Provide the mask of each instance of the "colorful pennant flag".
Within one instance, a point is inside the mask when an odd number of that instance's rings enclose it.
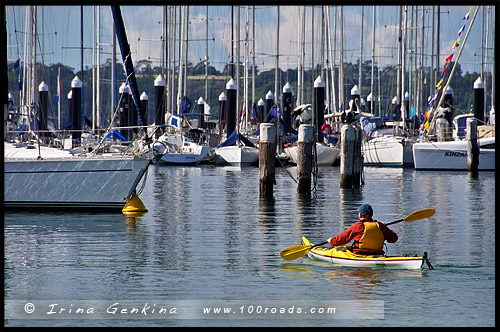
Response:
[[[458,36],[460,37],[465,28],[466,24],[464,24],[460,30],[458,32]]]
[[[471,10],[470,8],[468,12],[462,19],[464,20],[468,20],[470,16]],[[472,8],[472,6],[469,7]]]
[[[448,69],[449,65],[451,62],[454,54],[453,53],[456,47],[460,45],[460,38],[466,26],[466,24],[464,24],[460,29],[458,32],[458,38],[452,47],[452,52],[445,60],[445,65],[443,70],[440,75],[441,79],[436,85],[435,88],[436,94],[430,98],[430,99],[428,103],[431,107],[436,100],[440,89],[441,91],[443,80],[444,80],[444,76]],[[470,17],[472,6],[469,6],[469,10],[467,14],[461,19],[465,20],[468,20]],[[427,131],[429,125],[428,120],[424,125]]]

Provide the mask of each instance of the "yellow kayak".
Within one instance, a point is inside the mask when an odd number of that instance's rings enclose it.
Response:
[[[427,259],[427,253],[422,257],[395,256],[373,255],[365,255],[355,254],[350,250],[350,246],[337,246],[332,248],[314,247],[308,253],[308,257],[314,260],[326,262],[341,266],[358,267],[379,267],[399,269],[420,269],[424,263],[428,263],[430,269],[433,269]],[[315,245],[308,240],[303,235],[302,240],[303,245],[312,246]]]

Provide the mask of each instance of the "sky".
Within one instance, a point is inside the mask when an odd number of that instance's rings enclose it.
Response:
[[[298,32],[301,26],[298,19],[298,6],[279,6],[279,45],[277,45],[277,6],[255,6],[255,50],[256,64],[261,71],[275,68],[277,48],[279,47],[279,66],[284,70],[298,67]],[[38,6],[37,11],[39,60],[48,65],[60,63],[79,70],[81,66],[81,6]],[[143,60],[151,60],[154,66],[159,66],[162,58],[163,6],[120,6],[134,63]],[[343,6],[344,30],[343,56],[344,62],[356,63],[360,57],[362,44],[362,60],[366,61],[372,59],[373,17],[373,5],[361,6]],[[464,72],[481,72],[481,53],[487,52],[485,71],[492,71],[494,8],[480,7],[459,61]],[[375,6],[375,61],[380,67],[397,64],[398,30],[400,6]],[[112,14],[109,6],[83,6],[84,26],[84,68],[93,66],[92,46],[97,44],[97,26],[100,26],[101,64],[111,57]],[[231,57],[231,6],[208,6],[208,58],[211,65],[221,70]],[[460,38],[462,43],[477,6],[441,6],[440,47],[440,71],[448,56],[454,52],[453,61],[457,56],[459,47],[452,49],[458,37],[458,32],[463,25],[468,23]],[[195,65],[206,58],[207,6],[189,6],[188,55],[190,61]],[[424,24],[425,38],[421,39],[422,6],[408,6],[408,18],[409,26],[418,21],[418,36],[416,42],[411,36],[415,28],[407,29],[411,52],[420,52],[424,43],[424,66],[429,66],[432,42],[431,31],[438,29],[432,19],[433,6],[425,6]],[[8,61],[14,62],[17,58],[23,59],[25,6],[6,6]],[[310,68],[312,64],[311,54],[314,52],[316,64],[322,59],[320,49],[322,13],[321,6],[315,6],[313,19],[311,6],[305,8],[305,67]],[[240,40],[246,39],[244,30],[248,29],[248,44],[252,45],[253,31],[252,27],[253,9],[240,5]],[[331,42],[335,50],[339,49],[338,7],[329,6]],[[244,40],[239,46],[242,62],[244,55]],[[462,19],[471,10],[469,21]],[[488,49],[483,51],[481,45],[487,45]],[[234,21],[236,25],[237,17],[235,8]],[[116,56],[120,58],[119,47]],[[339,63],[337,53],[335,62]],[[249,25],[245,25],[248,16]],[[486,26],[490,27],[486,35]],[[314,33],[314,51],[312,39]]]

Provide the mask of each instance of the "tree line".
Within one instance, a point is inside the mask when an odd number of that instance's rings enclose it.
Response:
[[[39,85],[43,80],[49,87],[48,116],[55,119],[57,115],[57,75],[60,70],[62,86],[61,111],[63,124],[69,121],[69,103],[67,95],[71,89],[71,82],[76,75],[83,83],[82,100],[83,112],[90,120],[92,112],[93,85],[94,71],[90,68],[78,71],[61,63],[48,65],[36,63],[36,71]],[[481,75],[475,72],[463,74],[460,64],[458,63],[450,86],[453,90],[455,114],[469,113],[473,102],[473,83]],[[155,95],[154,81],[165,69],[153,66],[151,61],[142,60],[135,63],[135,68],[139,93],[145,92],[149,98],[147,123],[154,123]],[[376,76],[374,80],[375,94],[380,96],[382,115],[389,115],[392,98],[397,95],[397,66],[388,66],[381,68],[375,67]],[[209,64],[208,69],[208,95],[205,102],[211,106],[211,114],[219,115],[219,94],[225,91],[225,86],[235,69],[228,64],[220,71]],[[185,68],[188,76],[185,95],[191,100],[192,112],[197,113],[196,102],[200,96],[205,99],[205,62],[195,64],[188,62]],[[107,126],[113,108],[111,104],[111,78],[112,72],[111,59],[107,60],[100,67],[100,100],[101,118],[106,120],[100,125]],[[255,87],[255,104],[261,97],[264,101],[268,90],[274,93],[275,79],[275,69],[262,71],[256,68]],[[350,99],[350,89],[358,84],[359,70],[359,63],[344,63],[344,101],[347,105]],[[15,105],[19,104],[20,71],[22,66],[8,63],[8,90],[11,94]],[[303,99],[305,103],[312,103],[313,91],[313,82],[320,73],[325,80],[325,71],[319,65],[313,70],[309,69],[304,71],[304,94]],[[427,105],[427,99],[435,90],[430,86],[432,73],[430,68],[424,68],[422,99],[420,103],[424,109],[415,110],[419,113],[424,113]],[[362,74],[361,97],[365,100],[371,89],[371,59],[362,63]],[[296,96],[298,73],[297,69],[279,70],[280,90],[288,81],[293,87]],[[118,88],[126,79],[122,64],[115,62],[115,99],[118,100]],[[243,102],[242,92],[243,81],[240,80],[240,101]],[[491,73],[486,73],[484,79],[491,83]],[[177,86],[177,76],[173,90],[175,101]],[[335,91],[339,91],[338,79],[335,79]],[[240,77],[243,78],[244,66],[240,66]],[[338,78],[338,68],[334,68],[334,77]],[[487,90],[486,106],[491,98]],[[409,105],[416,105],[414,97]],[[38,100],[37,92],[34,100]],[[251,92],[248,97],[251,101]],[[410,77],[410,73],[405,77]]]

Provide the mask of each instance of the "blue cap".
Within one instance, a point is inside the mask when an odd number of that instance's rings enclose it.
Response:
[[[357,210],[357,212],[361,213],[362,215],[366,215],[373,216],[373,211],[372,207],[368,204],[362,204]]]

